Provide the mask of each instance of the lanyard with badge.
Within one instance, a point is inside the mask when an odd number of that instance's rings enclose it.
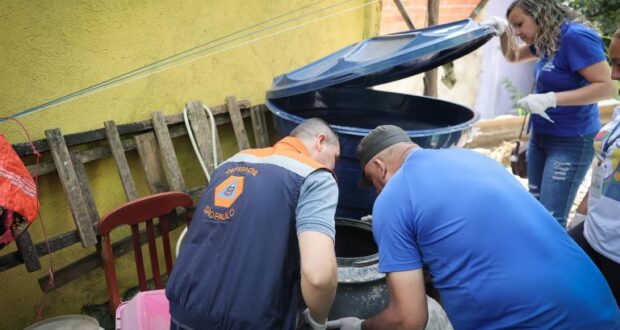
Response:
[[[590,194],[595,197],[600,197],[602,193],[603,184],[606,174],[611,171],[611,159],[606,157],[609,150],[620,136],[618,133],[614,138],[614,135],[620,126],[620,120],[613,128],[608,136],[607,140],[602,143],[601,158],[596,162],[596,166],[594,167],[593,172],[591,190]]]

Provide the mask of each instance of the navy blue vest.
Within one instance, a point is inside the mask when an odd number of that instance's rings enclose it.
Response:
[[[294,329],[300,291],[300,272],[299,249],[295,224],[295,212],[301,186],[306,176],[322,166],[305,155],[306,149],[297,138],[287,137],[271,148],[248,150],[238,153],[217,168],[196,210],[166,289],[172,318],[182,324],[197,329]]]

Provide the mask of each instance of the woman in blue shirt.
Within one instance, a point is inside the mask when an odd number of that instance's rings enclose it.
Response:
[[[582,16],[555,0],[516,0],[508,7],[507,14],[508,21],[495,17],[488,22],[498,31],[504,56],[510,62],[537,61],[535,67],[535,85],[531,94],[518,101],[519,106],[532,114],[530,121],[531,132],[529,146],[527,150],[529,190],[553,215],[562,226],[566,226],[566,220],[577,191],[591,163],[594,154],[593,139],[600,126],[597,102],[613,96],[616,92],[610,76],[610,68],[606,61],[604,46],[601,39]],[[517,46],[518,39],[525,43]],[[509,23],[512,29],[506,29]]]

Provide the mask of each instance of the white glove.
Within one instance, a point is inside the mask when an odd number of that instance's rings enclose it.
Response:
[[[336,320],[328,321],[327,324],[327,328],[330,329],[353,330],[361,330],[361,327],[363,320],[355,317],[344,317],[346,318],[341,318]]]
[[[549,92],[544,94],[531,94],[517,101],[517,105],[523,109],[533,114],[537,114],[541,116],[547,120],[553,123],[554,122],[545,111],[549,108],[554,108],[557,104],[557,100],[554,92]]]
[[[372,222],[372,215],[368,215],[361,217],[360,220],[364,222]]]
[[[508,24],[507,20],[501,17],[495,16],[493,16],[486,21],[481,24],[483,25],[487,25],[494,28],[497,36],[501,36],[505,31],[508,26]]]
[[[315,321],[311,316],[308,308],[306,308],[303,313],[303,318],[306,322],[306,323],[310,325],[313,330],[323,330],[327,329],[327,322],[321,324]]]

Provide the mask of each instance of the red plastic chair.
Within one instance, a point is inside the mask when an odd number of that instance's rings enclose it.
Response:
[[[157,289],[163,288],[159,266],[153,221],[154,218],[159,218],[159,222],[167,273],[170,274],[172,267],[172,262],[167,215],[173,213],[177,207],[191,208],[194,204],[191,196],[182,192],[164,192],[144,197],[128,202],[113,210],[101,218],[98,225],[102,243],[101,256],[104,269],[111,310],[113,314],[120,303],[120,295],[115,271],[113,251],[109,233],[115,228],[122,225],[130,225],[132,236],[134,254],[136,265],[140,291],[148,291],[141,246],[139,223],[145,222],[148,245],[154,284]],[[189,217],[192,213],[186,211],[185,215]]]

